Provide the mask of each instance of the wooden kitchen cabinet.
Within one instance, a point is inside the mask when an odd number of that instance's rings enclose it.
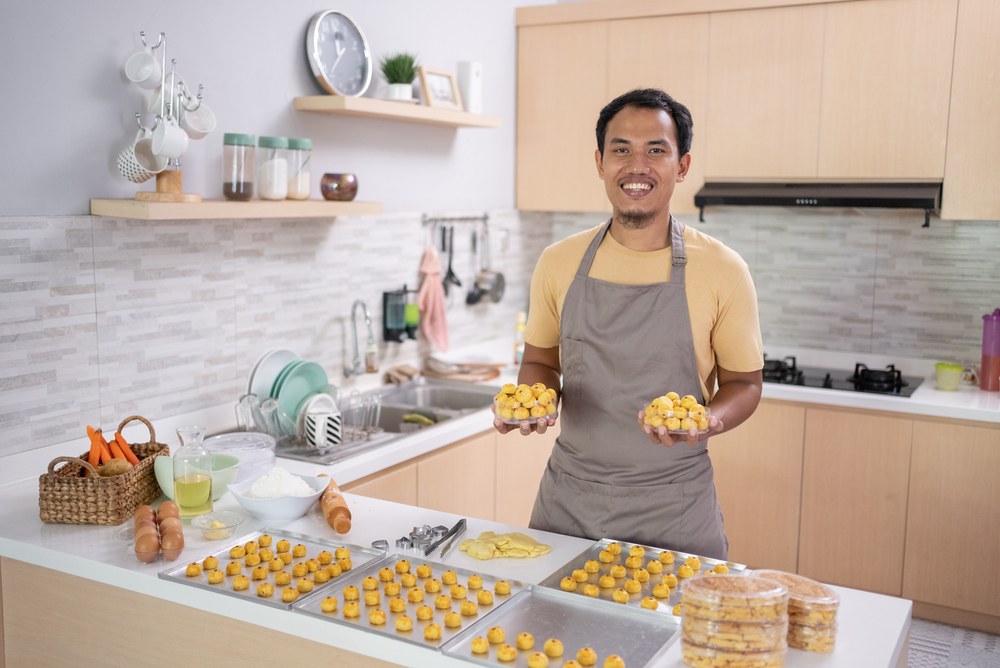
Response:
[[[806,412],[802,499],[798,572],[820,581],[897,596],[901,595],[906,524],[908,480],[913,421],[880,413],[809,407]]]
[[[369,497],[411,505],[417,505],[417,464],[412,462],[405,462],[395,466],[342,486],[342,491]]]
[[[497,433],[491,429],[424,456],[417,461],[417,506],[466,516],[493,520],[495,515],[494,500],[495,478],[491,465],[495,457],[496,439]]]
[[[756,568],[770,568],[797,572],[805,408],[799,405],[763,400],[753,415],[733,431],[712,437],[709,442],[709,452],[715,473],[715,485],[724,517],[727,536],[730,544],[729,560]]]
[[[1000,220],[1000,199],[996,193],[996,185],[1000,180],[1000,160],[997,155],[997,148],[1000,144],[1000,57],[1000,4],[994,0],[962,0],[958,12],[948,127],[947,154],[945,165],[941,217],[950,220]]]
[[[598,176],[594,156],[596,145],[594,128],[599,110],[608,102],[608,22],[592,22],[561,25],[522,27],[518,33],[516,176],[516,208],[520,210],[549,211],[611,211]]]
[[[716,13],[711,15],[711,44],[708,55],[708,107],[701,147],[707,177],[718,180],[757,178],[815,178],[819,145],[820,94],[823,63],[823,37],[825,8],[820,5]]]
[[[1000,617],[1000,530],[1000,487],[996,482],[1000,469],[1000,426],[990,427],[969,426],[946,422],[917,421],[913,437],[902,595],[906,598],[946,607]],[[991,632],[999,630],[995,624]]]
[[[528,526],[538,487],[556,439],[560,433],[558,421],[555,426],[548,428],[543,435],[533,434],[526,437],[517,432],[512,432],[498,437],[497,442],[495,466],[496,476],[496,522],[524,527]]]
[[[707,103],[707,82],[704,73],[708,57],[709,14],[686,15],[615,21],[610,22],[608,37],[608,98],[591,112],[591,126],[595,125],[599,109],[612,98],[635,88],[657,87],[666,91],[690,110],[695,123],[694,127],[693,160],[685,180],[676,186],[671,201],[671,213],[691,213],[698,210],[694,205],[694,196],[704,183],[706,133],[702,133]],[[636,58],[635,49],[636,44],[643,45],[642,58]]]
[[[897,179],[942,179],[944,172],[955,27],[958,0],[869,0],[826,5],[818,170],[820,179],[892,178]]]

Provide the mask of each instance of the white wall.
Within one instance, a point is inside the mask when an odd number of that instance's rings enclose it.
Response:
[[[0,120],[5,131],[0,169],[0,215],[88,214],[90,197],[132,198],[138,189],[153,190],[152,181],[137,187],[120,176],[115,167],[116,154],[135,137],[135,113],[144,105],[144,92],[123,77],[122,62],[139,45],[138,32],[167,33],[168,53],[189,85],[205,84],[205,100],[220,118],[217,130],[200,141],[194,141],[182,159],[185,191],[219,199],[222,135],[225,131],[311,137],[316,144],[313,160],[314,195],[323,171],[354,171],[360,182],[358,199],[384,201],[387,211],[513,207],[516,49],[515,6],[539,3],[509,0],[470,3],[459,0],[342,0],[336,3],[310,1],[230,0],[113,1],[9,0],[0,5]],[[294,96],[319,94],[305,57],[305,31],[312,15],[333,8],[352,16],[366,33],[374,58],[399,50],[415,51],[424,65],[454,71],[459,60],[478,60],[484,64],[484,112],[502,118],[501,129],[456,129],[297,112],[291,107]],[[368,95],[377,94],[382,81],[375,79]]]

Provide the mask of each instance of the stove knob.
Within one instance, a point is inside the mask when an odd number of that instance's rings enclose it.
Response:
[[[831,374],[827,373],[824,378],[822,388],[833,389],[832,377],[831,379]]]

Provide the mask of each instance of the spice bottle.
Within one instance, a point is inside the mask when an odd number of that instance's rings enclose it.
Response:
[[[285,137],[261,136],[258,140],[258,160],[257,175],[259,198],[269,200],[281,200],[287,198],[288,188],[288,166],[286,154],[289,140]]]
[[[982,316],[983,322],[982,355],[979,376],[980,389],[993,392],[1000,391],[1000,308],[996,308],[993,313],[988,313]]]
[[[307,138],[288,138],[288,184],[287,199],[304,200],[309,198],[311,177],[310,170],[310,160],[312,149],[312,140]]]
[[[174,486],[175,499],[178,505],[181,519],[186,520],[212,511],[212,454],[204,447],[203,440],[206,431],[204,427],[191,425],[177,428],[177,433],[181,446],[173,458]]]
[[[515,336],[513,362],[515,366],[520,365],[523,357],[525,343],[524,334],[526,327],[527,314],[522,311],[517,313],[515,329]]]
[[[253,197],[255,168],[254,159],[254,147],[255,139],[253,135],[236,133],[224,133],[223,167],[223,192],[225,199],[236,201],[248,201]]]

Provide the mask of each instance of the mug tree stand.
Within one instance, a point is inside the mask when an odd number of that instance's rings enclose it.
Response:
[[[202,202],[202,196],[183,192],[182,183],[182,172],[178,169],[168,169],[156,174],[156,188],[154,192],[140,192],[136,194],[135,200],[155,202]]]

